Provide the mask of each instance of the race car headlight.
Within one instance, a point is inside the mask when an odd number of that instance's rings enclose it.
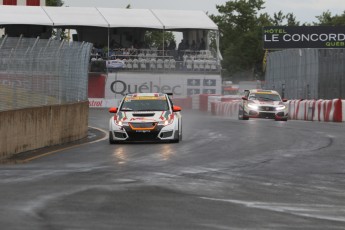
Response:
[[[168,120],[161,121],[157,124],[160,125],[166,126],[169,125],[173,123],[174,119],[166,119]]]
[[[115,124],[119,126],[128,126],[128,122],[126,122],[115,120]]]
[[[258,108],[258,105],[251,103],[249,103],[248,106],[249,108],[254,110],[258,110],[259,106]]]
[[[281,105],[277,107],[276,108],[277,111],[283,110],[287,107],[285,105]]]

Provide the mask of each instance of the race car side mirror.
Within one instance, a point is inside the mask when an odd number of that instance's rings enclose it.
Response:
[[[118,109],[115,107],[113,107],[109,109],[109,112],[112,113],[117,113]]]
[[[248,98],[246,97],[242,97],[243,100],[248,100]]]
[[[177,106],[173,106],[173,112],[178,112],[182,110],[181,107]]]
[[[283,102],[287,102],[289,100],[286,99],[282,99]]]

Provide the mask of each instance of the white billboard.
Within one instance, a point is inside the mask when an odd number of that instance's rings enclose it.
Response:
[[[189,74],[145,73],[137,73],[116,72],[114,73],[109,73],[106,81],[105,92],[105,99],[118,99],[129,93],[144,93],[148,92],[163,93],[173,93],[175,98],[184,98],[196,94],[221,94],[221,87],[222,83],[220,75],[212,74]]]

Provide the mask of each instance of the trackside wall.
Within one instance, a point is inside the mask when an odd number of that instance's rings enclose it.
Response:
[[[38,107],[20,109],[0,112],[0,161],[19,153],[50,146],[69,142],[81,139],[87,136],[88,126],[88,101],[80,102],[60,105],[54,105]]]
[[[320,99],[318,100],[290,100],[284,104],[288,107],[289,120],[293,120],[320,121],[325,122],[345,122],[345,100],[340,99],[324,100]],[[208,111],[213,115],[220,116],[225,116],[233,118],[238,118],[239,105],[243,102],[241,100],[223,101],[211,101],[211,106]]]

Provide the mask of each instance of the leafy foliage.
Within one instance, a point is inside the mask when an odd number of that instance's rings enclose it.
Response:
[[[49,6],[61,6],[65,3],[61,0],[46,0],[46,5]]]
[[[163,35],[164,35],[164,39],[168,44],[172,41],[175,41],[175,37],[173,33],[169,31],[164,31],[164,34],[163,33],[162,31],[146,31],[145,36],[145,41],[147,46],[152,47],[156,47],[160,49],[162,49],[163,45]]]
[[[323,12],[322,15],[315,17],[320,21],[316,23],[313,24],[315,25],[332,26],[334,26],[345,25],[345,10],[342,15],[338,15],[332,16],[332,13],[329,11],[325,11],[327,12]]]
[[[258,13],[264,9],[264,0],[233,0],[225,3],[225,5],[217,5],[217,9],[220,15],[210,15],[211,19],[218,25],[220,32],[220,50],[224,58],[222,65],[225,70],[223,73],[223,78],[231,78],[234,80],[249,80],[247,79],[235,79],[244,77],[239,73],[244,72],[249,73],[248,79],[262,79],[263,77],[262,63],[265,52],[262,46],[262,27],[267,26],[282,26],[286,25],[293,26],[297,26],[301,23],[296,20],[296,18],[293,13],[284,14],[281,10],[272,17],[265,13]]]

